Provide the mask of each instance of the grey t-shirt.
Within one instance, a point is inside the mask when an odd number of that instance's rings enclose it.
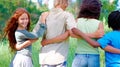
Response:
[[[43,36],[44,33],[46,29],[46,25],[44,24],[39,24],[39,26],[38,30],[37,30],[33,32],[29,32],[26,30],[16,30],[15,35],[16,40],[18,45],[22,44],[24,42],[29,39],[33,39],[37,38],[41,36]],[[27,56],[31,56],[31,45],[18,51],[16,52]]]

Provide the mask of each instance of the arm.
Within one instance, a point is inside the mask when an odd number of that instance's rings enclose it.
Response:
[[[32,43],[35,42],[37,39],[34,39],[34,38],[38,38],[39,36],[43,36],[44,33],[46,28],[46,25],[45,25],[45,19],[46,19],[48,13],[45,12],[45,13],[42,13],[42,15],[41,15],[42,17],[40,17],[38,23],[36,24],[35,28],[34,28],[32,33],[30,33],[27,30],[26,33],[24,33],[25,35],[21,36],[25,38],[32,39],[32,40],[27,40],[27,41],[25,41],[23,44],[20,45],[16,44],[15,48],[16,47],[16,50],[21,50],[22,48],[24,48],[32,44]],[[44,16],[43,14],[45,14]],[[42,21],[40,22],[40,21]],[[41,23],[41,22],[43,22]]]
[[[70,36],[74,38],[80,38],[82,37],[78,36],[75,34],[70,30],[69,29]]]
[[[39,27],[38,31],[32,32],[28,32],[27,30],[23,31],[20,32],[20,38],[23,39],[35,39],[43,35],[46,29],[46,25],[44,24],[39,24],[39,25],[38,29]],[[19,32],[14,33],[17,35],[19,35]]]
[[[47,39],[43,39],[41,43],[43,47],[44,46],[52,43],[56,43],[66,40],[69,36],[69,31],[66,31],[65,33],[58,36],[54,38],[46,40]]]
[[[66,17],[66,29],[69,30],[70,36],[74,38],[78,38],[80,37],[76,35],[70,30],[75,27],[76,29],[77,25],[77,24],[73,15],[69,13],[68,13]]]
[[[108,52],[119,54],[120,54],[120,49],[118,49],[108,45],[109,46],[107,46],[103,49]]]
[[[21,44],[20,45],[16,44],[15,46],[16,50],[20,50],[31,45],[31,44],[37,40],[38,39],[34,39],[32,40],[28,40]]]
[[[26,31],[27,32],[23,32],[24,35],[22,36],[21,37],[29,39],[33,39],[37,38],[41,36],[43,36],[43,33],[44,35],[46,28],[47,30],[46,26],[45,21],[48,14],[46,13],[42,13],[42,14],[39,19],[39,20],[33,30],[34,31],[30,33]]]
[[[99,23],[99,26],[97,31],[93,33],[86,33],[87,36],[91,38],[101,38],[104,34],[104,28],[103,23]]]
[[[88,42],[91,46],[95,47],[99,47],[100,45],[98,42],[93,40],[87,36],[79,30],[75,28],[72,29],[72,30],[76,35],[80,36]],[[109,52],[114,53],[120,54],[120,49],[115,48],[109,45],[107,45],[104,49],[103,47],[104,50]]]
[[[95,41],[90,38],[85,34],[81,32],[81,31],[76,28],[74,28],[73,27],[72,32],[78,36],[79,36],[86,40],[91,46],[95,47],[99,47],[100,46],[98,42]]]
[[[33,32],[38,32],[39,37],[40,36],[43,36],[44,33],[47,28],[46,24],[44,23],[46,23],[46,19],[49,14],[49,12],[45,12],[40,15],[42,16],[40,16],[38,21],[34,29],[33,28]],[[42,27],[38,25],[42,24]],[[41,29],[40,30],[40,28],[41,28]],[[39,36],[39,34],[40,34],[40,35]]]

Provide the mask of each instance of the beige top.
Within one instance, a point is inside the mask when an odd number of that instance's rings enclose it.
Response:
[[[55,8],[50,11],[48,16],[46,20],[47,28],[47,30],[45,36],[46,39],[50,39],[62,34],[67,30],[69,30],[74,27],[76,27],[76,23],[74,18],[73,15],[68,12],[61,10],[63,9],[57,8]],[[43,47],[42,46],[40,52],[39,56],[39,60],[40,64],[46,64],[53,65],[61,63],[65,61],[66,61],[68,52],[69,45],[68,40],[65,40],[65,41],[57,43],[50,44]]]

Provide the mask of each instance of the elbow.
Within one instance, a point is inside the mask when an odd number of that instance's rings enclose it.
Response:
[[[16,46],[15,48],[17,51],[21,50],[21,48]]]
[[[94,45],[91,46],[95,48],[99,47],[100,46]]]
[[[99,43],[96,42],[94,46],[96,48],[100,46]]]
[[[22,49],[22,46],[17,44],[16,44],[14,48],[18,51]]]
[[[93,42],[95,43],[89,43],[92,47],[96,48],[100,46],[98,42]]]
[[[101,33],[97,36],[100,38],[104,36],[104,31],[100,32]]]
[[[96,48],[100,46],[94,45],[94,48]]]

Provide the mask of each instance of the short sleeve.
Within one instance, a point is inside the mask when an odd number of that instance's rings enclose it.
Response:
[[[70,30],[75,27],[76,29],[76,25],[78,24],[76,24],[74,16],[72,14],[68,13],[67,16],[66,23],[67,21],[66,25],[67,23],[67,30]]]
[[[111,41],[109,37],[109,36],[106,35],[101,38],[96,41],[100,44],[100,45],[103,49],[104,48],[108,45],[110,45]]]

